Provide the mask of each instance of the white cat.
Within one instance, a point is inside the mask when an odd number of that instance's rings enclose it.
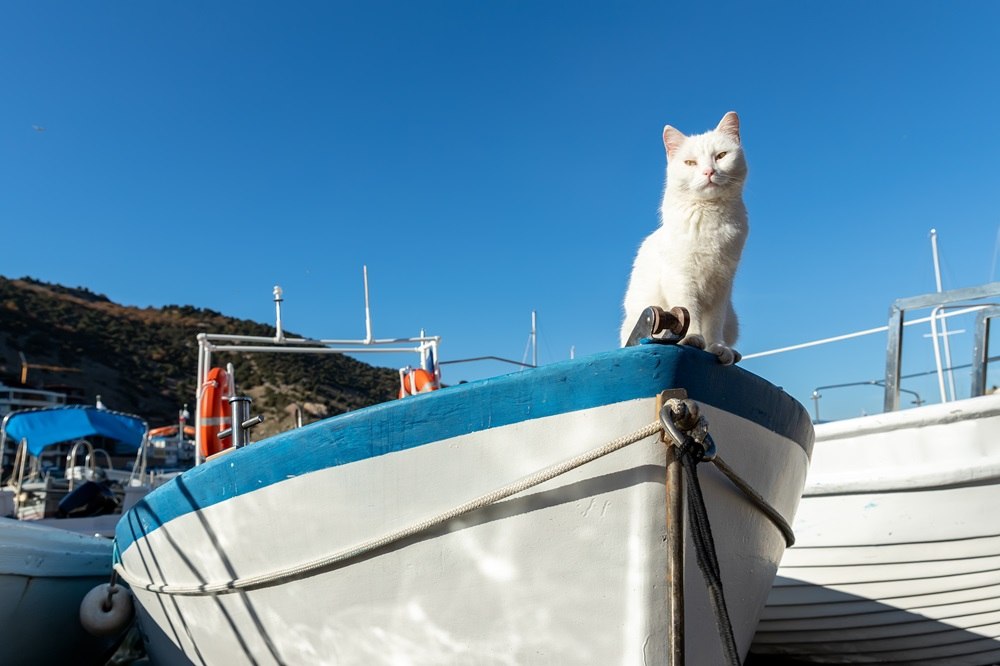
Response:
[[[717,355],[721,363],[730,364],[739,358],[732,348],[738,336],[738,322],[731,300],[733,281],[749,229],[746,209],[742,199],[742,190],[748,171],[740,140],[738,115],[729,111],[714,130],[689,137],[669,125],[662,130],[667,157],[666,183],[661,208],[661,226],[644,240],[638,251],[624,300],[625,315],[621,330],[621,341],[624,346],[643,309],[654,304],[665,309],[681,305],[689,310],[691,321],[687,336],[680,343],[703,348]]]

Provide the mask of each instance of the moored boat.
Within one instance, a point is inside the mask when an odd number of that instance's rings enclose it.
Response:
[[[84,534],[111,537],[123,510],[131,506],[156,483],[146,475],[145,457],[148,427],[145,421],[138,416],[91,406],[75,405],[15,411],[5,416],[0,427],[0,450],[9,451],[13,463],[0,496],[3,500],[5,514],[21,520],[28,520]],[[98,439],[104,445],[94,446]]]
[[[710,600],[690,542],[682,570],[683,594],[671,596],[667,573],[670,562],[666,476],[668,454],[659,404],[666,390],[679,390],[700,406],[722,461],[759,495],[760,506],[736,489],[719,464],[698,466],[737,652],[745,655],[787,539],[780,523],[794,516],[809,459],[813,431],[804,408],[779,389],[740,368],[719,366],[715,357],[695,349],[659,344],[642,345],[438,390],[344,414],[219,454],[149,494],[124,516],[116,532],[117,571],[135,593],[141,627],[153,663],[537,664],[665,663],[680,625],[687,664],[725,664]],[[683,596],[683,625],[669,610]]]
[[[891,309],[884,413],[817,425],[814,453],[804,496],[795,521],[796,546],[786,551],[752,648],[756,655],[782,655],[805,663],[896,663],[934,665],[955,664],[988,665],[1000,662],[1000,497],[1000,395],[987,389],[989,321],[1000,314],[998,306],[981,301],[1000,297],[1000,282],[988,285],[898,300]],[[929,307],[936,313],[961,307],[977,307],[969,397],[899,411],[900,369],[904,312]],[[946,373],[940,372],[943,397]]]
[[[62,406],[67,404],[67,395],[55,391],[23,387],[13,387],[0,383],[0,417],[19,410]]]
[[[86,631],[80,619],[81,602],[94,586],[108,583],[111,575],[112,542],[108,539],[76,534],[60,529],[32,524],[7,518],[0,518],[0,613],[0,662],[13,666],[34,666],[38,664],[105,664],[121,634],[120,630],[98,638]]]
[[[195,448],[195,427],[185,424],[186,409],[181,412],[180,423],[176,425],[163,426],[151,429],[148,436],[148,446],[146,454],[147,467],[152,469],[171,470],[187,469],[193,465]]]

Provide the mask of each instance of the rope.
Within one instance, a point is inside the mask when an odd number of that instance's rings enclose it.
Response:
[[[719,454],[711,462],[763,513],[782,533],[786,543],[786,547],[792,547],[796,541],[792,528],[783,516],[772,506],[768,503],[766,499],[745,481],[724,461]]]
[[[758,492],[717,454],[714,442],[708,431],[707,421],[698,415],[699,409],[694,401],[688,400],[670,399],[661,413],[661,422],[667,436],[679,446],[689,438],[700,447],[699,462],[707,461],[712,463],[781,531],[786,543],[786,547],[791,547],[795,541],[794,532],[785,518]],[[676,421],[684,421],[688,425],[682,428]]]
[[[117,584],[117,572],[112,568],[106,599],[103,602],[101,607],[104,612],[109,612],[113,606],[113,597],[118,591]]]
[[[725,598],[718,558],[696,466],[705,461],[711,462],[782,531],[789,547],[794,541],[794,534],[784,519],[768,502],[717,455],[715,445],[709,433],[707,420],[699,414],[699,405],[693,401],[674,398],[666,401],[661,410],[661,421],[669,443],[675,446],[677,459],[685,475],[688,500],[688,514],[698,567],[704,577],[726,662],[732,666],[740,666],[741,660]]]
[[[202,383],[198,390],[197,397],[199,403],[208,387],[218,387],[219,383],[215,380],[209,380]]]
[[[528,476],[483,495],[452,509],[405,528],[305,563],[266,574],[238,578],[219,583],[207,583],[196,585],[180,585],[158,584],[140,579],[128,572],[120,561],[115,563],[114,569],[130,586],[160,594],[183,596],[194,596],[210,594],[223,594],[275,585],[290,580],[303,577],[361,556],[420,533],[470,512],[488,506],[538,485],[627,446],[658,433],[663,429],[662,423],[658,420],[628,435],[618,438],[578,456],[542,469]]]
[[[678,457],[686,478],[689,524],[692,529],[692,536],[695,547],[697,564],[705,580],[721,641],[721,647],[729,665],[740,666],[741,662],[725,598],[719,565],[707,511],[696,468],[701,459],[700,448],[691,437],[686,437],[684,442],[676,442]]]

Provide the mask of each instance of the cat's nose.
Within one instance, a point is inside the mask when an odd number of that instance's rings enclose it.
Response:
[[[703,173],[707,176],[710,181],[715,174],[715,170],[710,167],[705,169]]]

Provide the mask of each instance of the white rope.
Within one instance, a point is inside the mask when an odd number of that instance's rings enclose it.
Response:
[[[662,422],[656,421],[628,435],[620,437],[590,451],[565,461],[555,464],[442,513],[405,528],[342,550],[312,561],[266,574],[238,578],[224,582],[187,585],[158,584],[142,580],[128,572],[121,562],[116,562],[114,568],[118,575],[132,587],[167,595],[190,596],[233,593],[237,591],[268,586],[308,575],[358,557],[420,533],[475,510],[488,506],[538,485],[611,453],[663,431]]]
[[[744,361],[748,360],[826,344],[864,336],[887,331],[889,326],[879,327],[842,335],[817,340],[776,349],[748,354],[741,356]],[[965,314],[983,309],[987,306],[973,306],[937,316],[931,316],[904,322],[903,326],[909,326],[934,320]]]
[[[197,394],[197,398],[199,402],[203,396],[205,391],[210,387],[218,387],[219,383],[215,380],[209,380],[202,383]]]

